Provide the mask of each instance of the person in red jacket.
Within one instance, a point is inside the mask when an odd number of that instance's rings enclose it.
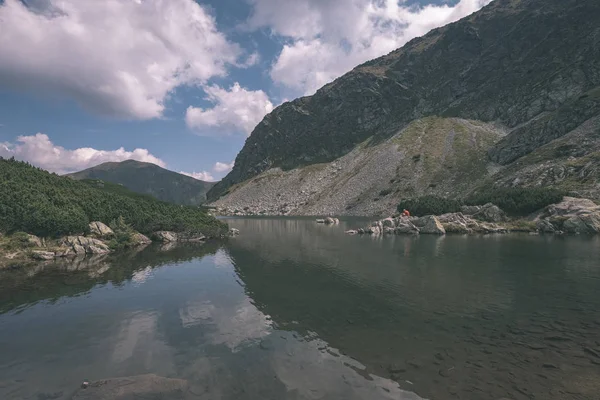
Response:
[[[404,209],[402,213],[402,216],[406,217],[410,217],[410,212],[408,210]]]

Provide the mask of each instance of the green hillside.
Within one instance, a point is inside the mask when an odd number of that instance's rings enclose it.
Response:
[[[208,236],[217,236],[226,232],[228,227],[197,207],[177,205],[159,201],[151,197],[137,194],[120,187],[95,181],[82,182],[56,175],[22,162],[0,158],[0,231],[9,233],[19,231],[23,231],[41,236],[55,236],[87,232],[89,221],[99,221],[109,223],[121,216],[138,231],[145,233],[162,230],[200,232]]]
[[[192,205],[198,205],[205,202],[207,192],[215,183],[203,181],[162,168],[154,164],[132,160],[128,160],[121,162],[107,162],[79,172],[68,174],[68,177],[79,180],[87,179],[100,180],[122,185],[135,192],[152,196],[160,200],[177,204]]]

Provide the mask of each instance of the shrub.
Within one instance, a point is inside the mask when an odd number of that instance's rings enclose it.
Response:
[[[414,216],[433,215],[437,215],[454,212],[459,212],[462,205],[461,200],[454,200],[431,195],[427,195],[414,199],[403,199],[397,207],[398,211],[401,212],[405,209],[409,210]]]
[[[470,205],[480,205],[488,203],[493,203],[510,215],[517,216],[525,216],[541,209],[551,204],[560,202],[567,193],[564,191],[552,188],[535,187],[537,188],[496,188],[488,189],[472,195],[465,199],[465,204]]]

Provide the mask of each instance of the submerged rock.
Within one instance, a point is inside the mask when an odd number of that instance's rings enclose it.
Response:
[[[229,232],[229,236],[238,236],[240,232],[238,229],[234,228],[230,228]]]
[[[92,382],[78,389],[73,396],[71,400],[131,400],[135,399],[154,400],[164,399],[177,400],[184,399],[188,390],[188,384],[186,380],[179,379],[166,378],[151,374],[130,377],[109,379]]]

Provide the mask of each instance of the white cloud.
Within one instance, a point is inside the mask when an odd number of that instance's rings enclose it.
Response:
[[[106,162],[118,162],[130,159],[152,163],[165,168],[166,163],[153,155],[146,149],[135,149],[131,151],[127,151],[122,147],[116,150],[107,151],[90,148],[81,148],[70,150],[54,144],[47,135],[40,133],[28,136],[19,136],[16,143],[0,143],[0,156],[7,158],[14,157],[20,160],[25,161],[47,170],[61,174],[82,170]]]
[[[269,27],[275,34],[288,37],[290,41],[283,48],[272,67],[271,76],[274,81],[302,94],[312,94],[320,87],[365,61],[381,56],[400,47],[414,37],[423,35],[430,30],[457,20],[476,11],[492,0],[462,0],[454,6],[444,5],[430,5],[420,8],[401,6],[402,1],[394,0],[249,0],[253,7],[253,13],[248,22],[249,28]]]
[[[241,54],[239,46],[230,42],[217,30],[214,18],[194,0],[47,0],[39,3],[35,9],[26,7],[18,0],[5,0],[0,6],[0,86],[9,86],[46,94],[60,94],[74,99],[86,108],[98,113],[119,117],[145,119],[161,117],[168,94],[177,86],[189,84],[202,84],[216,76],[224,76],[228,65],[239,65],[237,60]],[[248,65],[257,61],[257,56],[252,55],[245,61]]]
[[[228,164],[226,163],[216,162],[214,167],[214,171],[217,172],[227,172],[231,171],[234,165],[234,162],[232,162]]]
[[[273,110],[273,106],[266,93],[261,90],[253,91],[242,88],[237,82],[228,90],[215,85],[205,88],[207,100],[213,103],[214,107],[206,109],[189,106],[186,113],[186,121],[189,127],[204,135],[215,134],[229,134],[241,132],[249,135],[266,114]]]
[[[179,173],[204,181],[213,182],[217,180],[213,174],[213,173],[207,171],[197,172],[186,172],[182,171]],[[216,162],[213,167],[212,171],[220,176],[222,176],[229,172],[233,168],[234,162],[229,163]]]
[[[206,171],[198,172],[187,172],[181,171],[178,173],[185,175],[192,177],[192,178],[208,182],[212,182],[216,180],[215,179],[211,173]]]

